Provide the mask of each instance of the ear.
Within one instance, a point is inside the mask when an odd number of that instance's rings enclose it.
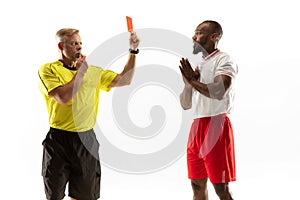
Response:
[[[59,50],[63,50],[63,46],[62,42],[59,42],[58,45]]]
[[[211,36],[211,40],[214,42],[216,42],[218,40],[218,36],[217,33],[213,33]]]

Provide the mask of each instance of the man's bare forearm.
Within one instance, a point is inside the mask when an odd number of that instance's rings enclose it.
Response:
[[[190,109],[192,106],[192,86],[190,85],[185,85],[185,86],[182,93],[180,95],[180,101],[181,105],[184,110]]]
[[[73,98],[77,93],[81,85],[84,75],[85,74],[81,73],[78,71],[71,81],[64,85],[56,88],[49,93],[50,96],[55,99],[58,103],[62,104],[66,104],[73,99]]]
[[[114,87],[118,87],[128,85],[131,83],[134,75],[136,63],[136,55],[130,53],[128,59],[128,60],[122,72],[116,76],[116,77],[111,83],[108,87],[110,88]]]
[[[199,92],[205,96],[209,98],[221,100],[224,96],[228,88],[229,88],[231,84],[231,80],[228,76],[227,81],[222,80],[222,77],[220,76],[218,77],[217,77],[213,83],[205,84],[201,82],[197,81],[191,81],[190,84]]]

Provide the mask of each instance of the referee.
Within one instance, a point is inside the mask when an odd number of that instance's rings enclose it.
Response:
[[[79,34],[79,30],[70,28],[63,28],[56,33],[57,43],[61,58],[53,62],[42,65],[38,72],[40,80],[39,87],[46,103],[49,119],[50,129],[43,142],[43,151],[42,174],[44,182],[44,186],[47,200],[60,200],[64,198],[66,185],[68,183],[69,197],[73,200],[97,200],[100,196],[100,184],[101,172],[98,149],[99,149],[99,144],[93,130],[97,116],[100,90],[108,91],[112,88],[130,84],[133,77],[136,63],[136,55],[138,52],[139,39],[135,32],[131,32],[129,42],[130,47],[128,60],[123,70],[120,74],[94,66],[89,66],[86,60],[86,56],[81,54],[82,46],[81,38]]]

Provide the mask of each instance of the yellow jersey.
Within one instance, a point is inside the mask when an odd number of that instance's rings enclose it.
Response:
[[[66,104],[60,104],[54,99],[48,95],[52,90],[60,86],[62,86],[70,82],[76,73],[76,70],[68,69],[60,60],[42,65],[38,72],[40,79],[39,88],[45,100],[49,116],[49,123],[50,127],[73,132],[80,132],[89,130],[93,128],[96,122],[97,115],[100,96],[100,89],[107,92],[111,89],[107,87],[113,80],[116,77],[117,73],[109,70],[103,70],[102,68],[94,66],[89,66],[78,91],[71,101]]]

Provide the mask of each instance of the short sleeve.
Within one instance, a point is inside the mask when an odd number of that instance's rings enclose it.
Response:
[[[215,76],[222,75],[227,75],[233,78],[235,78],[238,72],[238,68],[234,60],[228,55],[225,55],[221,57],[217,64],[217,67],[215,71]]]
[[[38,73],[40,80],[40,90],[43,92],[47,91],[48,93],[52,91],[54,89],[62,85],[62,84],[57,76],[52,72],[51,68],[51,64],[45,64],[39,69]]]
[[[108,87],[113,80],[114,80],[117,75],[118,74],[110,70],[103,70],[101,74],[100,83],[100,89],[106,91],[106,92],[110,91],[111,88],[108,88]]]

